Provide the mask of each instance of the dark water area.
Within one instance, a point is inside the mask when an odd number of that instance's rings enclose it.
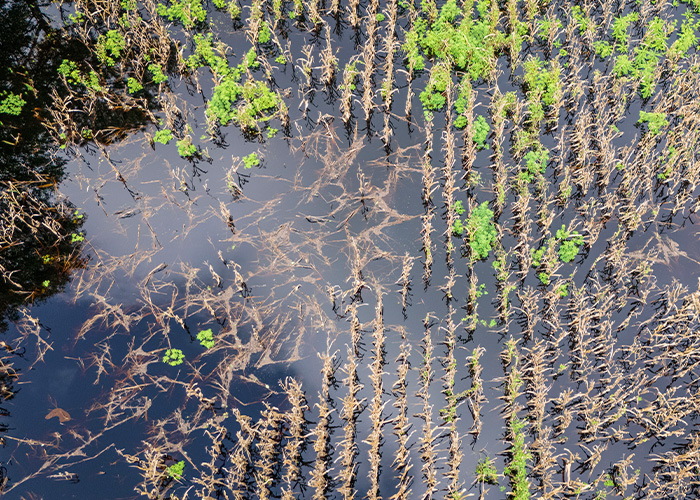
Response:
[[[432,23],[446,3],[341,2],[338,16],[329,3],[285,2],[278,20],[275,2],[244,3],[240,20],[233,21],[223,7],[206,6],[206,20],[192,24],[156,11],[156,3],[63,4],[41,6],[52,26],[81,49],[55,48],[53,70],[66,58],[81,63],[79,76],[58,78],[40,116],[53,155],[65,161],[63,176],[41,184],[66,214],[55,256],[46,244],[31,252],[47,266],[73,254],[83,259],[60,281],[37,274],[30,298],[16,305],[3,338],[4,385],[0,429],[3,498],[392,498],[696,498],[698,493],[697,386],[700,253],[695,222],[698,199],[697,42],[675,60],[670,51],[693,7],[685,3],[479,2],[472,8],[474,23],[497,11],[496,31],[522,39],[516,56],[507,36],[500,44],[488,75],[471,79],[465,111],[455,108],[464,70],[422,47],[427,70],[410,73],[404,44],[419,18]],[[207,123],[207,108],[226,77],[214,74],[212,59],[191,68],[187,60],[210,32],[233,69],[253,47],[260,65],[242,68],[243,82],[261,82],[279,94],[288,111],[256,114],[258,132]],[[456,231],[454,220],[467,221],[487,201],[495,234],[483,259],[474,254],[475,233]],[[419,98],[443,65],[449,65],[448,107],[429,112]],[[543,82],[558,67],[555,96],[534,125],[536,107],[552,89],[526,83],[534,56],[548,61],[535,72]],[[392,105],[388,110],[381,93],[389,39],[394,36]],[[665,52],[646,53],[655,16],[665,19]],[[358,60],[348,120],[343,117],[344,71]],[[630,49],[620,47],[613,21],[636,12],[642,17],[628,24]],[[163,62],[168,84],[150,81],[142,55]],[[669,117],[658,136],[640,119],[644,110]],[[123,57],[102,45],[111,30],[126,34]],[[638,75],[617,73],[615,66],[625,53],[636,56]],[[544,21],[562,20],[557,38],[535,34]],[[528,153],[548,151],[543,170],[528,166]],[[262,43],[256,23],[259,12],[273,39]],[[489,128],[481,148],[475,117],[483,116]],[[98,69],[102,90],[90,89],[88,67]],[[146,89],[129,93],[125,81],[140,77]],[[640,96],[645,77],[657,82],[651,97]],[[562,246],[581,237],[571,258],[562,257]],[[156,55],[156,42],[166,32],[171,48]],[[194,144],[198,152],[184,156],[176,141]],[[167,145],[154,140],[158,129],[174,135]],[[601,56],[602,40],[615,45],[612,55]],[[210,348],[198,336],[210,328],[214,339]],[[248,169],[243,160],[254,152],[261,162]],[[495,469],[493,478],[478,470],[489,460]],[[141,121],[119,115],[123,109],[137,110]],[[185,358],[181,364],[166,362],[177,349]],[[145,40],[153,50],[141,53],[134,40]],[[649,74],[642,58],[659,57]],[[454,126],[461,113],[468,118],[466,130]],[[327,67],[335,67],[336,78],[323,83]],[[3,83],[1,99],[19,87]],[[68,20],[78,9],[86,17],[76,23]],[[390,27],[392,8],[397,10],[396,29]],[[14,184],[1,185],[11,200]],[[5,113],[9,131],[19,126]],[[355,7],[362,19],[352,27]]]

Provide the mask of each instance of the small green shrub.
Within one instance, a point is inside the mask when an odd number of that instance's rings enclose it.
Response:
[[[693,21],[690,19],[685,19],[682,24],[680,32],[677,39],[673,43],[669,49],[668,54],[670,58],[677,58],[685,56],[687,52],[697,44],[698,40],[697,36],[695,33],[695,27]]]
[[[445,92],[451,79],[450,68],[446,65],[439,65],[433,67],[428,84],[425,90],[421,92],[419,98],[425,109],[435,111],[442,109],[446,101]]]
[[[154,83],[159,84],[167,81],[167,76],[163,72],[162,68],[158,64],[153,63],[148,66],[148,70],[151,72],[153,81]]]
[[[592,20],[585,15],[580,6],[574,5],[571,9],[571,13],[578,26],[581,35],[583,35],[593,23],[592,24]]]
[[[86,75],[80,72],[77,65],[74,61],[66,60],[64,59],[58,69],[58,73],[65,77],[68,84],[81,85],[95,92],[100,92],[102,89],[100,82],[99,76],[93,69]]]
[[[172,140],[173,136],[171,130],[167,129],[163,129],[156,132],[153,141],[162,144],[168,144],[170,140]]]
[[[143,85],[136,79],[132,77],[129,77],[127,81],[127,88],[129,93],[133,94],[143,89]]]
[[[610,56],[613,52],[613,45],[606,41],[601,40],[593,43],[595,52],[597,55],[603,59],[605,59]]]
[[[166,473],[170,478],[175,479],[180,479],[183,475],[185,463],[184,461],[180,461],[166,468]]]
[[[476,478],[478,482],[488,484],[494,485],[498,484],[498,472],[493,462],[493,459],[483,458],[477,463],[476,470]]]
[[[184,360],[184,355],[180,349],[167,349],[163,358],[163,362],[164,362],[172,366],[176,366],[182,364]]]
[[[252,48],[246,53],[245,58],[245,63],[248,68],[252,68],[253,69],[258,68],[260,64],[257,60],[257,54],[254,48]]]
[[[264,22],[262,22],[259,29],[258,36],[258,42],[262,44],[264,44],[269,42],[271,38],[271,34],[268,25]]]
[[[556,233],[556,238],[560,243],[558,254],[561,261],[567,263],[572,262],[578,253],[579,248],[583,243],[583,237],[576,231],[568,232],[563,224],[561,228]]]
[[[113,67],[116,61],[121,56],[121,52],[125,49],[126,42],[122,34],[116,30],[109,30],[107,33],[99,36],[96,46],[96,51],[98,59],[103,63]]]
[[[185,138],[177,141],[178,152],[182,157],[187,158],[191,157],[196,154],[197,150],[196,146],[191,143],[191,138],[189,136]]]
[[[532,454],[528,452],[525,443],[525,435],[524,428],[526,424],[526,420],[521,420],[514,416],[512,416],[509,423],[510,430],[512,434],[512,445],[509,451],[511,458],[509,465],[504,469],[504,473],[510,477],[512,488],[512,494],[511,498],[514,500],[526,500],[530,498],[529,485],[527,469],[527,463],[532,460]]]
[[[212,348],[215,344],[213,337],[213,333],[211,329],[201,330],[197,335],[197,338],[202,346],[208,349]]]
[[[497,232],[493,222],[494,212],[488,208],[488,202],[484,202],[475,208],[470,215],[467,221],[466,228],[469,239],[469,244],[473,252],[474,259],[483,259],[487,258],[489,253],[492,249],[492,246],[496,239]]]
[[[626,54],[622,54],[617,57],[615,61],[615,65],[613,71],[617,77],[626,76],[634,72],[634,59],[630,60]]]
[[[20,114],[23,107],[26,102],[21,96],[13,93],[2,92],[0,95],[3,99],[0,103],[0,114],[8,114],[16,116]]]
[[[647,112],[640,110],[640,117],[637,123],[647,123],[648,125],[649,133],[655,136],[660,133],[661,129],[669,125],[669,122],[665,113],[661,113]]]
[[[157,13],[171,21],[178,20],[182,23],[184,27],[190,29],[194,27],[197,22],[204,22],[206,18],[206,12],[200,0],[173,0],[169,6],[162,3],[157,4]]]
[[[649,23],[643,43],[649,48],[658,52],[664,52],[668,49],[667,42],[668,36],[675,26],[676,22],[675,21],[667,26],[663,19],[656,17]]]
[[[612,36],[621,45],[626,47],[629,40],[629,36],[628,29],[631,24],[639,20],[639,12],[632,12],[624,16],[620,16],[614,19],[613,24],[613,31]]]
[[[82,77],[76,63],[73,61],[64,59],[58,69],[58,73],[65,77],[67,82],[74,84],[78,84],[82,82]]]
[[[519,178],[531,184],[536,177],[544,175],[549,158],[549,151],[545,148],[540,146],[539,148],[528,152],[525,156],[526,166],[526,170],[519,173]]]
[[[483,116],[479,115],[475,120],[474,125],[474,133],[473,140],[477,145],[479,149],[489,148],[489,145],[485,142],[487,138],[490,131],[490,127]]]
[[[545,106],[550,106],[555,103],[557,95],[561,91],[560,67],[550,62],[547,70],[547,62],[536,57],[531,56],[523,63],[524,73],[523,80],[529,101],[538,98]]]
[[[579,246],[572,241],[565,241],[561,243],[558,252],[559,256],[562,262],[568,263],[572,261],[577,255],[579,250]]]
[[[546,248],[542,246],[542,248],[536,250],[534,249],[531,250],[532,266],[535,267],[539,267],[541,264],[542,259],[543,259]]]
[[[249,169],[253,168],[251,167],[256,167],[260,165],[260,160],[256,152],[252,153],[250,153],[250,154],[243,157],[244,167],[244,168]]]

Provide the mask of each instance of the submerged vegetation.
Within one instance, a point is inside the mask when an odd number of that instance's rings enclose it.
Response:
[[[8,329],[0,362],[0,440],[14,461],[0,464],[0,492],[45,498],[40,485],[79,477],[93,462],[120,468],[113,497],[302,499],[565,498],[683,499],[699,497],[697,440],[700,301],[695,221],[700,205],[700,75],[698,2],[663,2],[356,0],[214,0],[118,0],[39,3],[9,0],[3,4],[0,98],[0,329]],[[44,384],[29,384],[57,414],[74,416],[68,426],[27,431],[21,418],[15,432],[4,406],[13,397],[13,413],[28,403],[13,389],[53,363],[74,363],[93,392],[76,389],[44,395]],[[57,302],[65,324],[49,326]]]

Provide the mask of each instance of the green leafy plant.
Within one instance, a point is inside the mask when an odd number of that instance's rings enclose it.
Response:
[[[675,27],[676,21],[667,24],[661,17],[656,17],[649,22],[643,44],[649,48],[658,52],[666,52],[668,48],[667,41],[669,35]]]
[[[668,56],[675,59],[685,56],[687,52],[697,44],[698,40],[697,36],[695,33],[695,26],[692,19],[685,19],[682,24],[678,38],[673,43],[667,52]]]
[[[12,92],[8,93],[4,91],[0,93],[0,98],[2,98],[2,101],[0,101],[0,114],[8,114],[16,116],[20,114],[22,109],[26,102],[21,96],[13,93]]]
[[[488,208],[488,202],[484,202],[475,208],[470,215],[466,223],[466,229],[469,240],[469,245],[473,252],[473,259],[486,259],[496,239],[497,232],[493,222],[494,212]]]
[[[258,34],[258,42],[262,44],[265,44],[269,42],[271,38],[271,35],[270,30],[268,26],[265,22],[262,22],[259,29]]]
[[[531,251],[532,265],[534,267],[538,267],[540,266],[545,253],[546,249],[547,248],[543,247],[538,249],[532,249]]]
[[[610,56],[613,52],[613,45],[606,41],[600,40],[593,43],[594,49],[596,54],[603,59],[605,59]]]
[[[531,183],[536,177],[544,174],[549,160],[549,151],[545,148],[540,146],[539,148],[528,152],[525,156],[526,166],[526,170],[519,173],[519,178],[527,183]]]
[[[489,484],[494,485],[498,484],[498,472],[494,464],[494,460],[487,457],[480,460],[477,464],[475,473],[477,481],[481,483]]]
[[[505,282],[508,276],[507,259],[507,254],[501,251],[500,254],[497,251],[497,258],[493,261],[492,266],[496,273],[496,279],[500,282]]]
[[[58,69],[58,73],[66,78],[66,81],[69,83],[78,84],[82,82],[82,77],[78,68],[77,64],[73,61],[64,59]]]
[[[251,167],[256,167],[260,165],[260,160],[256,152],[252,153],[250,153],[250,154],[243,157],[244,167],[244,168],[249,169],[253,168]]]
[[[646,112],[640,109],[640,117],[637,123],[647,123],[648,125],[649,133],[655,136],[660,133],[661,129],[669,125],[669,122],[665,113]]]
[[[473,140],[477,145],[479,149],[489,148],[489,145],[485,142],[487,138],[490,131],[490,127],[483,116],[479,115],[475,120],[474,125],[474,133]]]
[[[163,358],[163,361],[171,366],[176,366],[182,364],[184,360],[184,355],[180,349],[167,349]]]
[[[162,144],[168,144],[170,140],[172,140],[173,136],[171,130],[167,129],[163,129],[156,132],[153,141]]]
[[[426,17],[419,17],[413,22],[413,26],[406,34],[402,48],[406,57],[406,66],[411,73],[425,70],[426,58],[433,61],[430,80],[427,87],[419,96],[426,110],[438,110],[444,107],[446,82],[454,70],[462,72],[473,80],[488,78],[496,64],[498,51],[506,42],[506,36],[496,28],[498,17],[498,8],[493,12],[489,11],[495,5],[480,1],[477,7],[480,13],[478,19],[472,14],[473,4],[460,8],[455,0],[447,0],[438,11],[436,1],[426,0],[420,3]],[[465,125],[464,118],[457,118],[456,126],[460,128]]]
[[[213,337],[213,333],[211,329],[201,330],[197,335],[197,338],[202,346],[208,349],[212,348],[215,344]]]
[[[527,421],[518,419],[514,414],[510,419],[509,423],[512,439],[512,445],[509,451],[512,460],[504,470],[504,474],[510,477],[512,488],[512,494],[511,498],[515,500],[526,500],[530,498],[529,486],[529,482],[527,478],[527,462],[533,459],[531,453],[527,451],[525,444],[525,435],[524,428]]]
[[[571,13],[578,26],[581,35],[583,35],[593,23],[590,18],[585,15],[580,6],[574,5],[571,9]]]
[[[125,49],[126,42],[122,34],[116,30],[109,30],[107,33],[99,36],[96,46],[96,52],[99,60],[108,66],[114,66],[116,60],[121,56],[121,52]]]
[[[549,106],[555,103],[557,94],[561,91],[560,68],[556,65],[549,62],[549,69],[547,62],[536,57],[531,57],[522,64],[525,71],[523,79],[529,99],[533,93],[540,98],[543,104]]]
[[[203,22],[206,18],[206,12],[200,0],[173,0],[168,7],[162,3],[157,4],[157,13],[171,21],[178,20],[182,23],[184,27],[190,29],[194,27],[197,22]]]
[[[583,244],[583,237],[577,231],[570,232],[566,230],[565,225],[563,225],[556,233],[556,238],[560,243],[558,254],[562,262],[568,263],[574,260],[579,251],[579,247]]]
[[[634,71],[634,59],[630,60],[627,54],[621,54],[616,58],[614,67],[613,72],[619,77],[628,75]]]
[[[136,79],[132,77],[129,77],[127,81],[127,88],[129,93],[133,94],[143,89],[143,85]]]
[[[619,16],[613,20],[613,31],[612,36],[619,44],[626,47],[629,40],[629,35],[628,31],[629,25],[639,20],[639,12],[632,12],[624,16]]]
[[[245,61],[246,67],[255,69],[259,67],[259,61],[257,61],[257,54],[254,48],[252,48],[246,53],[245,57]]]
[[[436,65],[431,72],[430,78],[425,90],[421,91],[419,98],[425,109],[435,111],[442,109],[445,106],[446,98],[444,94],[451,79],[450,70],[447,65]]]
[[[102,90],[99,79],[99,76],[93,69],[86,75],[79,70],[78,66],[74,61],[66,60],[64,59],[58,69],[58,73],[64,77],[67,83],[77,85],[81,85],[92,91],[97,92]]]
[[[162,68],[158,65],[154,63],[148,65],[148,70],[151,72],[154,83],[159,84],[167,81],[167,76],[163,72]]]
[[[177,143],[178,152],[182,157],[187,158],[192,157],[197,151],[197,147],[191,143],[192,139],[188,136],[183,139],[178,140]]]
[[[166,472],[167,476],[173,479],[180,479],[183,475],[185,463],[184,461],[180,461],[166,468]]]

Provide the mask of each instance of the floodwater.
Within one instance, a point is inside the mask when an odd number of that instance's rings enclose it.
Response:
[[[385,76],[385,39],[395,36],[399,46],[415,17],[408,7],[400,7],[395,31],[388,23],[393,2],[357,3],[362,19],[355,31],[346,15],[332,16],[330,4],[302,3],[306,16],[315,5],[323,14],[317,31],[310,22],[281,21],[273,30],[291,57],[267,76],[263,67],[248,72],[279,90],[289,110],[289,125],[274,117],[268,124],[280,131],[248,138],[233,123],[208,136],[205,111],[215,85],[206,66],[193,77],[170,70],[167,87],[154,87],[177,103],[180,112],[154,111],[179,137],[190,136],[199,152],[191,158],[180,156],[177,145],[151,142],[158,126],[149,120],[122,127],[123,135],[106,145],[77,140],[55,153],[66,160],[64,176],[52,197],[69,201],[84,238],[78,250],[86,262],[74,268],[65,288],[21,305],[4,336],[13,394],[1,403],[3,496],[9,498],[470,498],[696,498],[698,493],[697,386],[700,259],[695,212],[700,194],[695,141],[700,131],[694,120],[700,89],[695,50],[671,64],[666,56],[653,73],[657,86],[650,98],[639,97],[638,80],[616,76],[613,59],[595,56],[594,40],[611,40],[614,18],[634,13],[667,19],[668,47],[678,38],[686,3],[581,5],[598,30],[580,31],[569,4],[541,2],[535,18],[561,18],[562,53],[555,57],[543,39],[525,37],[517,63],[504,47],[490,79],[473,80],[470,122],[483,115],[491,126],[484,149],[474,148],[472,127],[458,131],[440,110],[428,123],[418,96],[430,79],[429,70],[408,77],[401,49],[396,51],[389,141],[383,140],[386,110],[378,91]],[[251,48],[245,20],[256,10],[245,3],[242,23],[209,5],[207,21],[190,30],[161,19],[188,55],[193,31],[210,32],[226,45],[232,66]],[[562,93],[533,133],[522,62],[535,55],[560,62]],[[364,119],[361,74],[351,100],[354,117],[343,123],[340,86],[346,64],[364,55],[376,12],[387,13],[378,26],[370,121]],[[498,236],[485,260],[472,257],[470,237],[452,234],[455,217],[466,221],[482,202],[489,202]],[[529,130],[550,154],[545,170],[523,184],[526,150],[516,151],[520,130]],[[656,138],[640,120],[640,110],[663,112],[671,119]],[[323,49],[337,56],[338,78],[329,86],[323,85]],[[515,103],[496,132],[498,96],[514,91]],[[636,20],[629,27],[632,47],[644,45],[650,23]],[[498,485],[476,479],[477,463],[492,459]],[[76,6],[65,4],[46,10],[56,27]],[[295,412],[293,379],[306,396],[304,419]],[[582,235],[573,259],[561,259],[558,248]],[[181,349],[185,362],[173,366],[163,360],[168,349]],[[510,1],[531,30],[527,5]],[[517,482],[517,450],[524,454],[524,480]],[[242,157],[257,152],[261,164],[246,169]],[[211,328],[214,346],[207,348],[196,336]],[[270,1],[262,17],[272,25],[274,6]],[[537,250],[547,247],[540,266],[531,264]],[[270,45],[258,44],[259,53],[275,59]],[[507,5],[502,5],[500,26],[507,30]],[[341,12],[350,13],[356,4],[340,2]],[[422,195],[426,185],[436,188],[428,201]],[[492,265],[501,254],[506,273]],[[498,189],[506,192],[499,212]],[[481,371],[472,369],[478,351]],[[570,236],[556,235],[564,224]]]

